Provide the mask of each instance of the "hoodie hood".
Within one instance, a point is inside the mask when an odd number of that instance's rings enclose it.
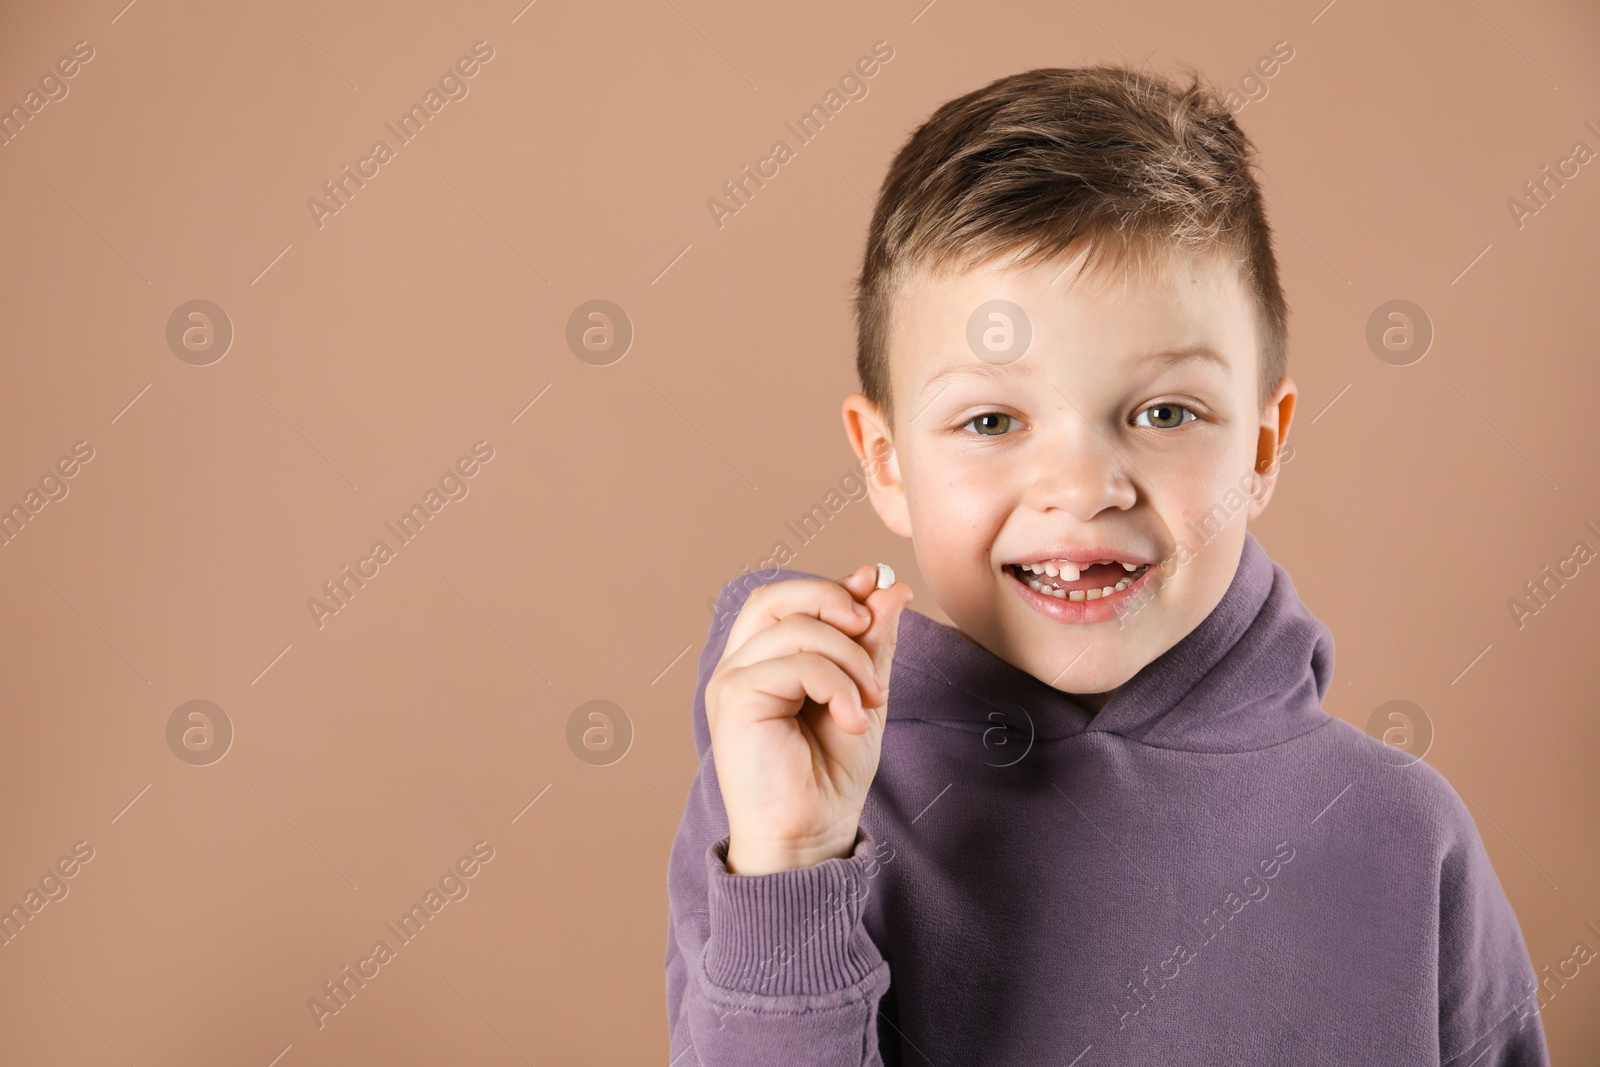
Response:
[[[1217,605],[1192,631],[1130,678],[1096,715],[1071,695],[1046,684],[949,627],[909,607],[903,610],[892,672],[888,719],[932,722],[980,731],[1002,728],[1030,740],[1055,740],[1089,732],[1104,732],[1161,748],[1208,752],[1248,751],[1274,745],[1322,726],[1331,718],[1320,708],[1335,669],[1333,636],[1299,598],[1286,571],[1270,559],[1254,535],[1247,530],[1235,576]]]

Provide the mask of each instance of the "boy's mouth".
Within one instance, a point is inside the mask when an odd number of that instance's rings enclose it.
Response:
[[[1059,599],[1076,601],[1093,600],[1108,596],[1127,588],[1139,580],[1148,569],[1150,564],[1129,565],[1114,560],[1074,565],[1064,559],[1030,564],[1007,564],[1006,568],[1019,580],[1035,591]]]

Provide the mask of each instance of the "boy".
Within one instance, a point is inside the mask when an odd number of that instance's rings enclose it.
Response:
[[[1333,668],[1333,641],[1247,527],[1269,502],[1298,393],[1285,371],[1285,307],[1248,141],[1212,91],[1105,66],[1035,70],[1002,79],[940,107],[899,152],[880,192],[858,289],[860,393],[846,399],[842,415],[879,517],[913,545],[923,580],[953,627],[911,610],[905,583],[878,588],[870,565],[839,581],[781,568],[728,582],[700,662],[693,726],[701,760],[671,854],[666,969],[673,1066],[747,1064],[1286,1064],[1491,1066],[1548,1063],[1522,935],[1466,809],[1442,777],[1322,711]]]

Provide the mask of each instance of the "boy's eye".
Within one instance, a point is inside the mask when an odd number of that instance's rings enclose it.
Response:
[[[978,415],[962,424],[961,429],[978,424],[977,434],[984,436],[1001,436],[1006,432],[1006,428],[1016,421],[1012,416],[1003,413],[989,412]]]
[[[1199,417],[1192,410],[1181,404],[1162,403],[1154,405],[1140,411],[1136,417],[1135,425],[1161,429],[1175,428]],[[1148,418],[1146,416],[1153,412],[1157,414]],[[1182,418],[1185,414],[1189,418]]]

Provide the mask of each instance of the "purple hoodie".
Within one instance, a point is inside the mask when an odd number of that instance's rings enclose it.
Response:
[[[909,607],[900,618],[880,767],[866,799],[854,854],[807,868],[750,876],[726,872],[727,823],[710,744],[703,693],[749,585],[818,574],[785,569],[725,585],[700,663],[692,726],[700,760],[670,856],[666,979],[672,1065],[975,1065],[1228,1064],[1495,1067],[1548,1064],[1530,961],[1515,918],[1466,808],[1442,776],[1321,710],[1333,671],[1333,638],[1299,599],[1287,574],[1248,533],[1236,574],[1220,603],[1193,631],[1135,675],[1098,713]]]

